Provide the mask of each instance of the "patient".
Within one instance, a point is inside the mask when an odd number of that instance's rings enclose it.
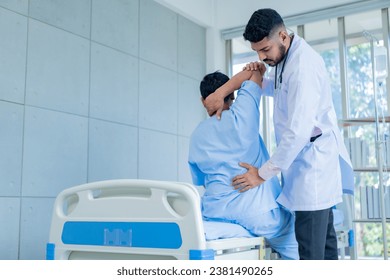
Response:
[[[260,87],[265,67],[258,71],[243,71],[233,76],[231,80],[224,74],[217,72],[206,75],[200,85],[201,94],[203,99],[223,85],[232,93],[225,99],[221,120],[217,120],[215,115],[201,122],[191,136],[189,152],[189,163],[194,185],[205,186],[205,192],[202,198],[202,212],[204,220],[233,223],[241,225],[253,235],[264,237],[270,246],[279,253],[282,259],[299,259],[298,248],[294,232],[294,216],[277,203],[276,198],[282,191],[277,176],[259,186],[242,193],[234,189],[231,184],[233,176],[247,172],[245,168],[239,166],[238,162],[247,162],[259,168],[270,157],[259,133],[259,115]],[[234,90],[239,89],[237,99],[233,104]]]

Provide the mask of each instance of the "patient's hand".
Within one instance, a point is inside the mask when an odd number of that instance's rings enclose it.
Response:
[[[224,97],[220,94],[219,94],[218,90],[213,93],[209,95],[206,99],[207,100],[202,99],[203,104],[207,111],[209,115],[209,116],[213,116],[215,113],[217,117],[220,120],[224,105]]]
[[[233,185],[235,189],[239,190],[239,192],[244,192],[249,190],[255,187],[257,187],[265,181],[259,176],[257,168],[246,163],[240,163],[240,166],[244,167],[249,171],[244,174],[240,175],[239,175],[233,178],[232,185]]]
[[[246,64],[243,68],[243,70],[251,71],[255,71],[259,70],[261,75],[263,76],[266,71],[266,67],[264,63],[259,61],[254,61],[256,62],[251,62]]]

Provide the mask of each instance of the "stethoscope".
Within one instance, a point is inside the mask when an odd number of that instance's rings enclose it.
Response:
[[[279,89],[282,83],[282,76],[286,63],[290,49],[291,49],[294,37],[294,34],[292,34],[291,38],[290,45],[285,55],[283,63],[281,70],[281,71],[278,78],[275,78],[274,87],[275,91],[279,85]],[[278,63],[275,67],[275,75],[277,75],[278,71]],[[278,84],[277,82],[278,80]]]

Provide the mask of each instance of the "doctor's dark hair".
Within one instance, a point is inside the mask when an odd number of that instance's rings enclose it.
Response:
[[[205,99],[211,94],[228,81],[229,81],[229,77],[226,75],[218,71],[216,71],[216,72],[208,74],[204,77],[200,84],[200,88],[201,96]],[[225,97],[224,102],[228,102],[230,94],[229,96]]]
[[[246,26],[245,31],[243,35],[245,40],[250,41],[248,42],[256,43],[262,40],[266,37],[270,37],[278,28],[282,26],[284,27],[284,23],[282,18],[275,10],[271,9],[259,9],[253,13],[251,17]]]

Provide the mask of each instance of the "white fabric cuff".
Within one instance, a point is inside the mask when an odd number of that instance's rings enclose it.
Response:
[[[275,176],[280,172],[281,172],[281,169],[273,164],[269,161],[267,161],[262,167],[258,169],[258,172],[259,176],[265,180],[267,180]]]

